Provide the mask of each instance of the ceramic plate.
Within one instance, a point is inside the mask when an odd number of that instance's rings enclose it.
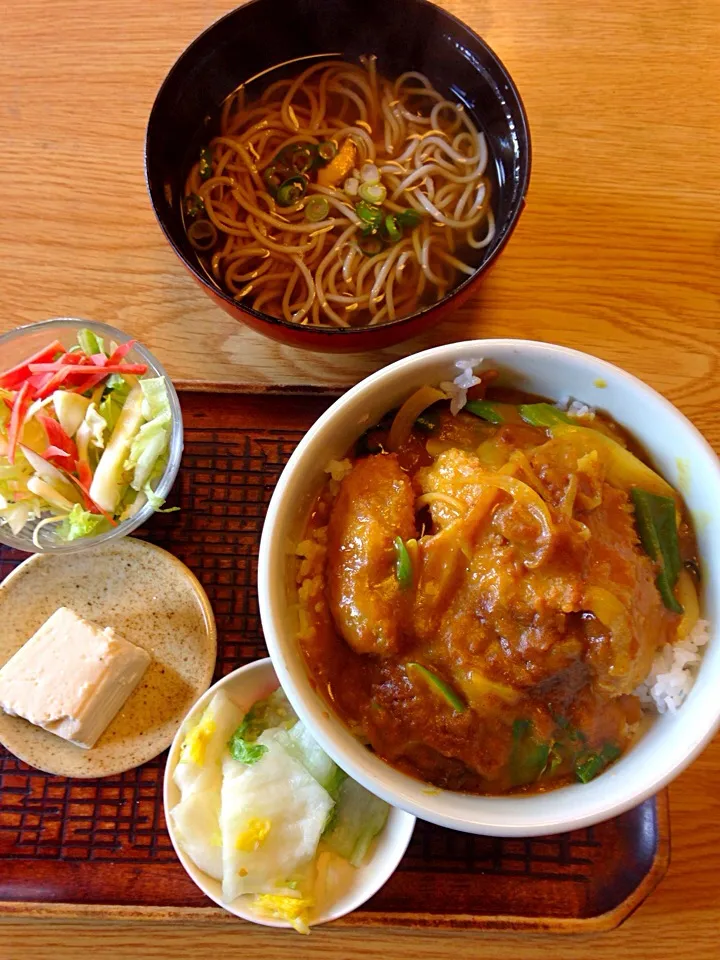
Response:
[[[145,763],[166,749],[191,706],[210,684],[216,660],[216,632],[213,612],[202,586],[186,566],[166,551],[140,540],[129,538],[66,556],[39,554],[22,563],[0,586],[0,666],[7,662],[59,606],[67,606],[100,627],[111,626],[121,636],[148,651],[153,659],[139,685],[92,749],[84,750],[17,717],[0,714],[0,743],[20,759],[48,773],[72,777],[91,778],[115,775]]]

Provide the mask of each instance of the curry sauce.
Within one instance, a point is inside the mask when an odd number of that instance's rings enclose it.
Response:
[[[687,631],[687,616],[675,596],[695,589],[695,540],[680,498],[649,466],[643,454],[618,425],[600,413],[571,417],[535,397],[489,388],[485,379],[462,412],[452,415],[447,402],[436,403],[413,421],[397,443],[397,418],[389,418],[360,439],[316,501],[299,554],[300,643],[310,672],[321,692],[354,733],[390,764],[439,787],[485,794],[545,790],[572,779],[590,780],[622,754],[636,733],[643,712],[634,691],[647,675],[657,649]],[[669,504],[674,522],[669,535],[680,561],[670,564],[670,553],[651,556],[639,514],[647,506],[650,519]]]

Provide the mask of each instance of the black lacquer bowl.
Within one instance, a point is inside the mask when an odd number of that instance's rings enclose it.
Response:
[[[425,0],[253,0],[214,23],[186,49],[169,73],[158,94],[149,119],[146,143],[146,178],[153,207],[165,235],[192,276],[224,310],[264,334],[293,345],[328,351],[361,351],[386,346],[421,332],[463,301],[506,244],[523,208],[530,174],[531,152],[528,124],[520,96],[505,67],[490,48],[461,21]],[[367,328],[340,328],[301,326],[277,319],[239,303],[221,291],[204,273],[186,236],[180,214],[185,177],[201,145],[213,136],[221,103],[238,85],[273,67],[300,59],[337,53],[352,61],[364,54],[376,54],[380,71],[391,78],[411,69],[425,73],[440,92],[465,105],[486,136],[492,159],[489,172],[497,231],[474,275],[460,283],[442,300],[401,319]]]

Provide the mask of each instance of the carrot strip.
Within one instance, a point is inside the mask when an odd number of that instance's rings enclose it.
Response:
[[[36,418],[40,423],[46,433],[50,446],[58,448],[68,454],[72,459],[74,465],[78,458],[78,452],[77,447],[73,439],[69,436],[58,422],[45,414],[37,413]]]
[[[55,362],[64,365],[80,366],[87,365],[91,362],[85,353],[79,352],[72,353],[68,352],[63,357],[57,358]]]
[[[50,462],[60,459],[63,464],[72,457],[69,453],[53,445],[49,445],[41,455],[46,460]]]
[[[14,464],[15,460],[15,454],[22,424],[26,413],[31,401],[31,386],[25,381],[20,388],[14,400],[8,432],[8,444],[7,459],[10,464]]]
[[[105,372],[136,374],[141,375],[147,372],[147,365],[139,363],[135,364],[121,364],[108,365],[103,368]]]
[[[84,460],[79,460],[77,464],[77,471],[80,482],[89,489],[92,482],[93,476],[92,471],[88,462]]]
[[[71,371],[70,366],[63,366],[55,374],[37,374],[32,377],[31,382],[35,377],[44,378],[37,386],[35,395],[37,399],[44,399],[56,390],[65,380]]]
[[[118,346],[108,358],[108,364],[112,365],[120,362],[134,346],[136,342],[135,340],[131,340]]]
[[[52,372],[56,372],[61,369],[67,369],[70,376],[87,376],[89,365],[62,365],[58,362],[55,363],[43,363],[31,364],[29,368],[32,374]],[[148,370],[146,364],[116,364],[112,365],[108,365],[101,367],[104,374],[114,373],[143,374]]]
[[[0,373],[0,386],[6,388],[12,388],[19,385],[27,379],[30,373],[29,366],[32,363],[39,363],[50,360],[58,353],[64,353],[65,349],[61,343],[56,340],[35,354],[14,367]]]
[[[102,514],[112,526],[117,526],[117,523],[111,515],[101,507],[90,497],[88,484],[84,483],[65,469],[64,472],[69,480],[76,484],[82,493],[86,508],[91,512]]]
[[[108,377],[108,372],[104,369],[95,374],[91,374],[86,380],[75,386],[69,388],[71,392],[82,394],[89,390],[94,388],[100,384],[104,380]]]
[[[53,376],[52,374],[33,374],[28,377],[27,381],[35,392],[45,386]]]

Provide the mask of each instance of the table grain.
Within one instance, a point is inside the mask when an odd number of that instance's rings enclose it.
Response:
[[[143,145],[146,120],[157,89],[176,57],[195,35],[230,8],[230,3],[204,0],[5,0],[0,17],[0,330],[52,316],[85,316],[114,324],[143,339],[181,384],[260,388],[270,383],[345,386],[395,357],[441,342],[470,337],[523,336],[578,347],[621,365],[656,387],[685,412],[720,450],[720,185],[720,1],[703,0],[443,0],[442,5],[477,29],[504,60],[521,90],[530,119],[534,157],[528,204],[510,244],[474,298],[450,320],[422,338],[374,355],[334,357],[294,351],[257,336],[215,308],[183,271],[155,222],[143,184]],[[334,929],[315,930],[310,938],[287,937],[232,921],[209,933],[199,924],[0,921],[0,959],[75,958],[83,951],[120,958],[221,957],[362,960],[375,957],[546,958],[715,960],[720,954],[720,743],[716,741],[671,787],[672,864],[659,890],[617,931],[594,938]]]

